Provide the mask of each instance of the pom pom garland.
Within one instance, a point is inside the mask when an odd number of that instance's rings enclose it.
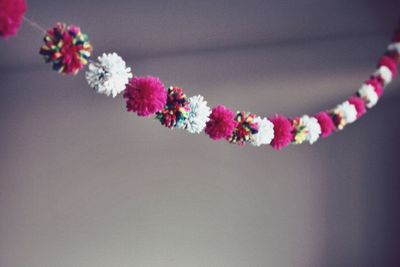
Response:
[[[290,144],[293,138],[291,123],[290,122],[286,117],[277,114],[269,120],[273,123],[274,127],[274,137],[270,143],[272,147],[276,150],[280,150]]]
[[[189,98],[189,105],[188,107],[189,109],[187,118],[184,124],[184,128],[191,133],[201,133],[206,126],[207,121],[208,122],[211,111],[210,107],[207,105],[207,101],[205,101],[203,96],[199,95],[197,95]]]
[[[236,127],[233,132],[232,135],[227,138],[230,143],[236,144],[243,145],[251,139],[253,135],[258,133],[258,124],[254,121],[256,116],[255,114],[250,113],[246,112],[238,111],[236,115],[235,120],[237,123]]]
[[[317,119],[321,129],[321,134],[320,136],[324,138],[328,137],[336,128],[331,116],[326,112],[319,112],[321,113],[317,113],[314,117]]]
[[[184,125],[184,123],[188,117],[188,112],[189,108],[188,107],[189,103],[187,100],[186,96],[181,88],[175,87],[168,87],[167,100],[165,107],[161,111],[157,112],[156,119],[160,120],[161,124],[167,127],[167,128],[171,128],[175,127],[182,128]]]
[[[115,53],[105,54],[98,58],[98,63],[89,63],[89,69],[86,73],[86,78],[89,84],[96,92],[100,94],[104,94],[108,96],[112,95],[114,97],[118,94],[125,90],[126,85],[132,77],[131,69],[126,67],[126,63],[120,56]]]
[[[45,44],[40,48],[40,53],[44,58],[47,63],[51,63],[54,70],[63,74],[77,74],[87,63],[93,49],[90,43],[89,43],[87,35],[82,33],[79,27],[73,25],[69,26],[58,22],[55,27],[49,29],[44,37]]]
[[[251,142],[252,145],[257,146],[265,145],[270,144],[270,143],[274,137],[274,127],[273,123],[266,118],[261,119],[260,117],[255,117],[254,121],[258,126],[258,132],[252,135]]]
[[[212,109],[209,121],[206,124],[205,132],[210,138],[214,140],[218,140],[230,137],[238,123],[235,119],[235,114],[229,109],[222,105],[218,105]]]
[[[145,77],[135,77],[130,80],[123,95],[127,102],[126,106],[128,111],[135,112],[140,116],[149,116],[163,109],[167,101],[167,92],[162,82],[158,78],[150,76]]]
[[[19,30],[21,26],[22,21],[27,8],[26,1],[24,0],[0,0],[0,36],[6,39],[12,36],[15,36]]]
[[[115,97],[124,90],[123,96],[126,101],[127,111],[134,112],[141,116],[148,116],[156,114],[156,118],[165,126],[169,128],[180,128],[185,129],[191,133],[199,133],[205,129],[205,133],[213,140],[225,139],[231,143],[242,145],[249,143],[255,146],[270,144],[275,150],[280,150],[291,143],[300,144],[307,141],[311,144],[315,143],[320,137],[326,137],[336,130],[342,130],[346,125],[354,122],[366,113],[366,107],[371,108],[376,104],[383,93],[383,87],[387,86],[398,73],[397,65],[400,61],[400,26],[399,26],[384,56],[381,57],[377,65],[378,68],[353,96],[330,111],[317,113],[313,118],[307,115],[290,120],[283,116],[277,115],[269,119],[261,118],[250,112],[240,112],[234,113],[224,105],[218,105],[211,110],[202,96],[198,95],[188,99],[181,88],[175,87],[169,87],[167,92],[162,82],[158,78],[150,76],[144,77],[133,77],[131,70],[117,53],[104,54],[98,58],[98,62],[90,62],[86,77],[89,84],[97,93]],[[45,61],[52,64],[53,69],[63,74],[77,74],[88,62],[93,49],[86,35],[81,32],[79,27],[60,23],[46,31],[36,23],[24,17],[26,6],[25,0],[0,0],[0,36],[6,38],[16,34],[23,19],[32,26],[45,33],[44,44],[40,50],[40,54],[44,57]]]

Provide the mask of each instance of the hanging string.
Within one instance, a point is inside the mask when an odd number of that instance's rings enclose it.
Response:
[[[23,18],[25,22],[27,22],[29,25],[38,30],[44,34],[46,34],[46,30],[44,28],[34,21],[30,19],[25,16]]]

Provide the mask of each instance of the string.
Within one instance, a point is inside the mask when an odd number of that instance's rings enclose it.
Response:
[[[25,16],[23,18],[25,22],[26,22],[34,28],[38,30],[44,34],[46,34],[46,30],[37,23],[34,21],[30,19]]]

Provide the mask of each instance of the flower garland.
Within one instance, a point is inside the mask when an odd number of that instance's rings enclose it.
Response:
[[[383,89],[391,83],[398,73],[397,67],[400,62],[400,26],[396,30],[386,52],[378,62],[376,71],[363,83],[358,91],[347,100],[333,108],[316,114],[312,116],[305,115],[291,119],[277,114],[269,118],[263,118],[249,112],[240,111],[234,112],[222,105],[218,105],[212,109],[208,105],[203,96],[198,95],[187,98],[182,88],[171,86],[167,90],[159,78],[150,76],[144,77],[132,76],[131,68],[127,67],[125,61],[116,53],[104,54],[98,58],[98,63],[90,60],[91,53],[93,49],[86,34],[82,33],[77,26],[58,23],[53,27],[47,30],[44,37],[44,43],[39,52],[44,57],[45,61],[52,64],[52,68],[61,74],[76,75],[85,65],[89,64],[86,76],[89,85],[97,93],[115,97],[122,92],[126,103],[127,111],[135,113],[139,116],[153,116],[166,127],[184,129],[191,133],[199,133],[203,131],[213,140],[226,139],[229,143],[241,145],[250,144],[254,146],[271,145],[273,149],[280,150],[290,144],[314,143],[320,138],[326,138],[334,132],[342,130],[349,124],[353,123],[365,114],[367,110],[375,106],[383,93]],[[6,39],[17,34],[23,19],[38,29],[42,29],[39,25],[24,17],[26,6],[25,0],[0,0],[0,36]]]

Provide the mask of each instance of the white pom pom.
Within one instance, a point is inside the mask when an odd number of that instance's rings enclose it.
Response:
[[[98,63],[89,63],[89,69],[86,73],[86,78],[89,84],[97,93],[104,94],[108,96],[112,95],[114,97],[118,94],[125,90],[126,85],[132,77],[131,69],[126,67],[126,63],[120,56],[115,53],[105,54],[98,58]]]
[[[393,43],[388,46],[388,50],[391,51],[396,51],[399,55],[400,53],[400,42],[396,42],[398,43]]]
[[[392,81],[393,75],[390,69],[386,66],[380,66],[378,70],[374,73],[374,76],[379,77],[381,77],[383,81],[385,86],[387,85]]]
[[[317,119],[313,117],[309,117],[308,115],[304,115],[301,119],[306,128],[308,133],[307,134],[306,140],[311,144],[315,143],[318,140],[321,133],[321,127]]]
[[[338,105],[337,109],[338,109],[341,114],[342,112],[346,124],[349,124],[355,122],[357,118],[357,111],[354,105],[349,103],[350,102],[346,101],[339,105]]]
[[[184,124],[183,123],[183,127],[191,133],[200,133],[205,128],[206,124],[209,119],[209,115],[211,114],[211,110],[209,106],[207,105],[207,101],[205,101],[203,96],[199,95],[195,95],[197,96],[193,96],[188,99],[189,103],[189,107],[188,116]]]
[[[374,87],[372,85],[368,84],[363,84],[361,88],[358,91],[359,96],[366,101],[366,104],[367,108],[371,108],[376,105],[379,99]]]
[[[261,119],[260,117],[255,117],[254,122],[258,124],[258,131],[256,134],[252,135],[251,144],[255,146],[265,145],[270,143],[274,137],[274,126],[272,122],[265,118]]]

